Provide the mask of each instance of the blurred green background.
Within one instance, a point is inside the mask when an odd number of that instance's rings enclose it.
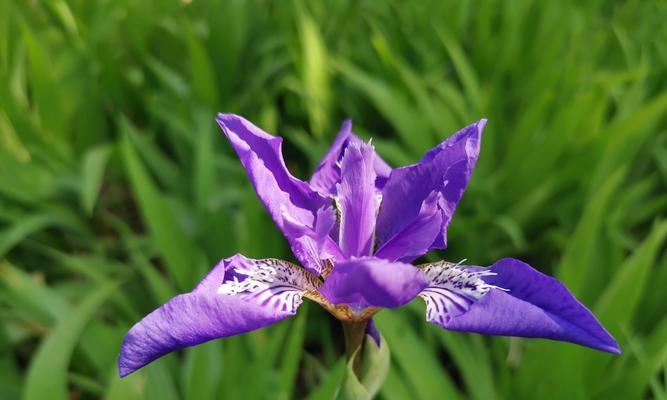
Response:
[[[624,353],[617,357],[569,344],[449,333],[425,322],[420,300],[401,310],[383,311],[376,320],[392,351],[392,368],[379,396],[384,399],[667,399],[667,258],[665,254],[667,194],[667,6],[664,1],[549,1],[527,0],[429,1],[233,1],[5,0],[0,5],[0,399],[108,399],[330,398],[344,372],[341,332],[337,322],[311,303],[295,318],[245,336],[216,341],[168,356],[121,381],[116,374],[116,357],[124,333],[137,320],[176,293],[188,291],[217,260],[240,251],[248,256],[292,258],[289,248],[260,205],[234,153],[213,122],[216,111],[241,113],[269,132],[282,135],[288,165],[297,177],[308,178],[347,115],[353,118],[357,135],[372,139],[380,153],[394,167],[416,161],[424,151],[479,117],[489,118],[478,166],[449,231],[450,249],[428,257],[486,265],[503,256],[515,256],[564,281],[618,339]]]

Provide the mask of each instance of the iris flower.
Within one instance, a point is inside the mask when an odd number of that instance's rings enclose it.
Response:
[[[288,171],[281,152],[282,138],[270,135],[239,115],[218,114],[217,121],[238,155],[260,199],[277,226],[285,236],[301,266],[279,259],[252,259],[239,254],[221,260],[191,292],[176,296],[134,325],[125,337],[119,357],[120,376],[127,375],[169,352],[215,339],[249,332],[275,323],[295,314],[304,297],[315,302],[342,321],[352,349],[360,345],[364,332],[380,341],[371,318],[382,309],[401,307],[419,296],[426,303],[426,321],[448,330],[565,341],[612,353],[620,353],[618,345],[590,311],[575,298],[561,282],[539,272],[524,262],[509,258],[501,259],[489,267],[472,266],[442,261],[414,266],[410,263],[433,249],[444,249],[447,245],[447,229],[469,180],[478,157],[484,119],[465,127],[426,153],[417,164],[393,169],[377,155],[371,143],[365,143],[351,132],[351,122],[346,120],[331,147],[308,182],[296,178]]]

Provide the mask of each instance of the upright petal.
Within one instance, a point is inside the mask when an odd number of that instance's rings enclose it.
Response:
[[[466,187],[477,160],[482,131],[486,121],[484,119],[461,130],[425,154],[419,163],[393,170],[382,192],[382,202],[377,223],[377,238],[380,245],[389,241],[408,227],[413,230],[417,229],[416,224],[439,224],[438,229],[439,233],[427,250],[446,247],[446,229],[454,213],[456,207]],[[434,193],[439,193],[438,207],[442,215],[440,220],[425,218],[420,213],[424,206],[424,202]],[[423,230],[430,231],[430,227]]]
[[[290,174],[283,159],[281,150],[282,138],[271,136],[240,116],[229,114],[218,114],[217,121],[234,148],[248,174],[255,191],[276,224],[283,232],[292,246],[303,246],[295,242],[300,238],[290,235],[286,226],[286,219],[309,228],[314,228],[316,211],[323,207],[330,205],[330,201],[311,188],[309,184],[298,179]],[[318,260],[300,258],[301,262],[307,265],[316,265]],[[306,252],[295,252],[295,255],[303,257]],[[308,242],[310,238],[301,238],[300,242]]]
[[[602,327],[593,314],[574,297],[561,282],[537,271],[521,261],[513,259],[502,259],[489,268],[468,267],[442,262],[425,266],[424,271],[430,282],[429,286],[420,293],[427,305],[427,320],[449,330],[474,332],[484,334],[544,338],[570,342],[613,353],[620,353],[617,343],[611,335]]]
[[[119,358],[119,372],[121,377],[129,374],[169,352],[215,339],[245,333],[269,325],[293,315],[300,304],[304,295],[315,294],[319,284],[316,278],[297,266],[276,259],[254,260],[237,255],[220,262],[200,283],[192,292],[175,297],[151,313],[131,328],[124,339]]]
[[[337,188],[337,197],[341,214],[339,242],[342,251],[347,257],[358,256],[370,256],[373,246],[377,206],[378,202],[374,184],[376,177],[373,167],[375,156],[374,148],[368,144],[359,144],[353,143],[347,147],[341,163],[342,179]]]
[[[348,117],[343,123],[339,132],[331,146],[314,172],[309,182],[311,186],[320,192],[331,195],[335,195],[336,189],[336,185],[340,180],[340,160],[341,160],[350,138],[352,135],[351,131],[352,122]]]
[[[385,260],[369,257],[343,261],[336,264],[320,289],[322,296],[333,304],[346,304],[356,311],[369,307],[379,307],[394,308],[402,306],[412,300],[428,283],[422,271],[412,265],[398,262],[389,262]]]
[[[351,119],[346,119],[343,123],[341,128],[331,147],[318,166],[310,179],[311,186],[323,194],[336,195],[336,184],[341,181],[341,169],[340,164],[347,146],[351,143],[363,143],[360,139],[352,133],[352,123]],[[387,163],[378,156],[376,156],[374,162],[374,169],[377,176],[375,184],[378,191],[381,191],[392,169]]]
[[[377,250],[374,256],[392,261],[410,262],[429,251],[437,236],[441,233],[442,219],[442,214],[438,205],[438,200],[442,195],[438,192],[432,192],[423,203],[419,213],[415,219],[414,219],[388,240]]]

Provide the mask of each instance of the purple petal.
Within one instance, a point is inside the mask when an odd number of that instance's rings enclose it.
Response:
[[[218,114],[217,121],[237,153],[248,174],[255,191],[276,224],[283,232],[292,246],[299,248],[304,247],[304,242],[312,248],[316,245],[308,243],[311,239],[307,237],[293,237],[288,231],[285,220],[288,219],[294,223],[310,228],[314,227],[316,211],[330,205],[331,201],[313,190],[308,183],[302,181],[292,176],[287,169],[281,153],[282,138],[271,136],[240,116],[229,114]],[[294,253],[304,265],[316,265],[319,260],[307,258],[311,256],[309,252],[299,251]]]
[[[192,292],[175,297],[148,315],[132,327],[124,339],[119,358],[119,373],[122,378],[158,358],[174,350],[199,344],[214,339],[245,333],[274,323],[293,315],[301,302],[302,295],[308,291],[316,291],[315,278],[292,264],[275,259],[253,260],[237,254],[220,262],[200,283]]]
[[[619,354],[620,350],[615,340],[601,325],[592,313],[573,296],[561,282],[537,271],[521,261],[513,259],[502,259],[488,269],[469,267],[466,272],[476,274],[486,284],[498,288],[491,288],[478,299],[463,290],[449,289],[440,291],[466,298],[468,304],[462,308],[439,312],[435,306],[444,304],[436,302],[447,296],[430,294],[431,306],[427,306],[427,320],[450,330],[474,332],[484,334],[543,338],[571,342],[604,351]],[[443,288],[445,286],[441,283],[429,286],[424,293],[435,287]]]
[[[375,254],[375,257],[386,259],[390,261],[394,261],[399,260],[403,262],[410,262],[428,252],[435,239],[441,231],[442,221],[442,214],[438,205],[438,198],[441,197],[440,192],[433,192],[423,203],[420,211],[416,218],[382,245]]]
[[[375,342],[378,347],[381,345],[381,338],[373,319],[372,318],[367,321],[369,322],[368,323],[366,329],[366,335],[370,336]]]
[[[130,330],[124,339],[119,359],[119,375],[124,377],[154,360],[172,351],[185,347],[196,345],[210,340],[248,332],[269,325],[289,316],[291,314],[269,308],[261,307],[245,301],[238,297],[226,295],[214,295],[201,293],[178,295],[147,316]]]
[[[411,301],[427,284],[426,278],[422,272],[412,265],[398,262],[390,262],[380,259],[368,257],[348,260],[336,263],[333,270],[320,289],[320,293],[333,304],[347,304],[356,311],[371,306],[393,308],[399,307]]]
[[[332,145],[317,167],[310,180],[311,186],[322,193],[334,195],[336,190],[336,185],[340,180],[340,168],[339,163],[342,157],[350,137],[352,135],[351,130],[352,123],[351,119],[346,119],[343,123],[341,128]]]
[[[477,160],[482,132],[486,120],[482,119],[458,132],[425,154],[419,163],[393,170],[382,192],[382,203],[377,223],[377,236],[379,244],[384,244],[407,228],[415,231],[418,224],[438,224],[439,233],[427,250],[446,247],[446,229],[454,213],[456,207],[466,187]],[[425,218],[421,214],[425,201],[434,193],[439,193],[438,206],[442,215],[441,220]],[[432,228],[422,228],[425,232],[430,232]]]
[[[336,195],[336,184],[341,181],[341,171],[340,164],[347,146],[352,143],[362,143],[362,141],[351,132],[352,124],[351,119],[346,119],[343,123],[341,129],[338,134],[329,150],[320,163],[310,179],[311,186],[323,194],[332,195]],[[381,191],[392,169],[387,163],[378,156],[376,156],[374,162],[374,167],[377,178],[375,183],[377,191]]]
[[[373,165],[375,154],[374,148],[368,144],[360,144],[352,143],[346,148],[341,164],[342,179],[337,188],[341,214],[339,241],[342,250],[346,257],[359,256],[370,256],[372,250],[377,206],[377,198],[374,185],[376,177]]]
[[[312,273],[319,274],[324,266],[324,260],[336,260],[345,258],[337,243],[333,240],[329,234],[336,224],[336,215],[332,206],[324,207],[317,211],[313,229],[288,218],[284,218],[284,231],[291,239],[291,245],[293,252],[298,259],[302,261],[303,266]]]

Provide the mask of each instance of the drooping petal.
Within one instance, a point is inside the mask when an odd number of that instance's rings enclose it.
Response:
[[[332,195],[336,195],[336,184],[341,181],[341,168],[340,164],[346,149],[349,144],[354,143],[363,143],[360,139],[352,133],[352,123],[351,119],[346,119],[328,152],[323,158],[310,179],[311,186],[323,194]],[[387,163],[378,156],[376,156],[374,162],[374,169],[377,176],[375,184],[378,191],[381,191],[392,169]]]
[[[467,312],[472,304],[484,296],[494,287],[483,280],[484,276],[494,274],[488,269],[465,266],[443,261],[420,266],[427,278],[429,285],[418,295],[425,301],[427,306],[426,313],[427,321],[437,324],[444,327],[455,317]]]
[[[271,136],[240,116],[229,114],[218,114],[217,121],[234,148],[248,174],[255,191],[276,224],[283,232],[292,246],[300,246],[294,242],[299,238],[290,235],[286,226],[285,218],[309,228],[314,228],[316,211],[330,204],[330,200],[322,196],[307,183],[296,178],[289,173],[282,156],[282,138]],[[316,264],[317,260],[299,258],[302,263],[308,265]],[[311,240],[302,237],[301,242]],[[301,251],[297,256],[307,254]]]
[[[410,226],[414,229],[416,224],[438,224],[439,233],[427,250],[446,247],[446,229],[454,213],[456,207],[466,187],[478,158],[482,130],[486,122],[484,119],[461,130],[425,154],[419,163],[393,170],[382,192],[382,202],[377,223],[377,238],[380,245],[384,244]],[[425,207],[424,202],[434,193],[439,193],[438,206],[442,215],[441,220],[425,218],[419,213]],[[421,228],[427,232],[431,228]]]
[[[428,252],[437,236],[441,232],[442,220],[442,214],[438,205],[438,200],[441,195],[439,192],[432,192],[424,202],[417,217],[383,244],[376,252],[374,256],[392,261],[410,262]]]
[[[412,300],[428,283],[422,271],[412,265],[398,262],[390,262],[377,258],[368,257],[364,258],[357,258],[336,263],[332,271],[328,276],[320,289],[322,296],[333,304],[346,304],[356,311],[369,307],[379,307],[394,308],[402,306]]]
[[[346,149],[341,164],[342,180],[337,186],[337,198],[340,205],[341,215],[339,241],[341,249],[346,257],[359,256],[370,256],[372,251],[375,227],[376,212],[378,202],[374,184],[376,177],[373,165],[375,154],[374,148],[368,144],[361,144],[352,143]]]
[[[124,339],[119,358],[119,372],[121,377],[129,374],[158,358],[174,350],[199,344],[214,339],[245,333],[272,324],[293,315],[302,301],[302,296],[317,292],[318,280],[306,271],[284,261],[272,259],[254,260],[237,254],[220,262],[200,283],[192,292],[174,297],[133,326]]]
[[[321,283],[314,275],[294,264],[278,259],[250,259],[238,254],[227,260],[224,281],[216,291],[221,294],[237,295],[248,301],[289,313],[293,315],[302,301],[303,295],[315,294]]]
[[[601,325],[592,313],[573,296],[561,282],[539,272],[523,262],[513,259],[502,259],[489,268],[468,267],[447,263],[430,264],[423,270],[431,283],[420,295],[427,303],[427,320],[449,330],[474,332],[484,334],[543,338],[570,342],[613,353],[621,353],[614,338]]]

